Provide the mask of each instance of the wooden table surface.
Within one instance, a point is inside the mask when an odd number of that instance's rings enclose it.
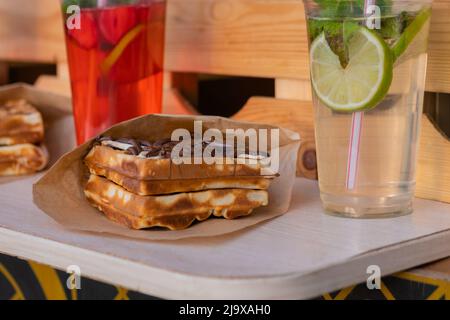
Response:
[[[72,265],[79,265],[83,276],[118,285],[158,297],[183,299],[210,298],[270,299],[275,298],[309,298],[367,280],[367,266],[378,265],[383,275],[390,274],[445,257],[450,254],[450,207],[448,204],[416,199],[414,214],[393,219],[367,220],[355,220],[334,217],[324,214],[321,208],[316,182],[297,178],[291,210],[281,217],[249,229],[224,236],[205,239],[195,239],[172,242],[153,242],[71,231],[62,227],[33,205],[31,198],[32,184],[38,176],[0,184],[0,197],[2,204],[0,211],[0,252],[47,264],[63,270]]]

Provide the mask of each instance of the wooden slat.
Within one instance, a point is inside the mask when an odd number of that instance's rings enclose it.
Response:
[[[71,92],[70,81],[66,79],[59,78],[55,76],[45,75],[41,75],[36,81],[34,85],[38,88],[46,91],[51,92],[65,96],[71,96]]]
[[[268,0],[264,1],[252,0],[241,0],[223,1],[201,0],[192,1],[180,0],[170,0],[168,13],[166,67],[174,71],[199,72],[234,75],[257,76],[273,78],[279,77],[296,78],[304,78],[308,74],[306,32],[304,13],[300,0]]]
[[[164,89],[162,113],[166,114],[187,115],[194,115],[199,113],[196,110],[182,95],[177,89],[173,88]]]
[[[433,4],[433,12],[429,42],[429,58],[426,91],[437,92],[450,93],[450,12],[450,0],[435,0]]]
[[[441,133],[425,115],[422,122],[422,132],[420,144],[420,149],[418,159],[417,184],[417,190],[416,195],[422,198],[447,202],[450,203],[450,140]]]
[[[63,32],[63,25],[60,11],[59,0],[0,0],[0,60],[7,61],[44,62],[52,63],[60,61],[66,60],[65,47]]]
[[[299,0],[244,0],[222,1],[200,0],[193,1],[177,0],[170,0],[168,19],[167,46],[167,68],[176,71],[201,72],[223,74],[267,77],[285,79],[309,79],[307,42],[303,3]],[[433,15],[429,51],[429,73],[426,87],[428,91],[443,92],[450,92],[450,19],[450,0],[435,0],[433,7]]]
[[[298,154],[297,175],[312,179],[317,179],[316,151],[315,153],[313,114],[312,103],[308,101],[303,101],[285,100],[269,98],[254,97],[250,99],[246,105],[233,118],[240,120],[270,124],[290,129],[299,133],[302,140],[302,144]]]
[[[169,88],[164,89],[163,102],[163,113],[168,114],[173,114],[188,115],[197,114],[197,112],[193,106],[183,97],[177,89],[168,87]],[[40,89],[50,92],[70,97],[71,95],[70,83],[68,79],[59,77],[46,75],[41,75],[35,83],[35,86]]]
[[[275,97],[279,99],[285,99],[307,101],[312,101],[312,95],[311,84],[309,80],[287,79],[275,79]]]

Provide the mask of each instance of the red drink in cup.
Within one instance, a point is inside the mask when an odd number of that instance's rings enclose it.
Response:
[[[116,123],[142,115],[161,112],[162,98],[165,22],[166,2],[159,0],[130,0],[126,1],[98,0],[87,1],[63,0],[63,9],[67,19],[73,18],[79,5],[79,28],[69,27],[69,21],[65,26],[66,41],[72,91],[74,112],[78,143],[80,144]]]

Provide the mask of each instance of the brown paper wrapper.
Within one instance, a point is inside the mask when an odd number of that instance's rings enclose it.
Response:
[[[75,230],[96,233],[102,233],[138,239],[153,240],[175,240],[189,238],[217,236],[241,230],[285,213],[289,208],[296,170],[297,155],[300,144],[300,140],[298,134],[285,129],[280,129],[280,177],[275,179],[269,190],[269,206],[256,209],[252,215],[235,220],[229,220],[212,218],[200,223],[196,223],[186,230],[174,231],[157,229],[141,230],[132,230],[108,220],[101,212],[91,206],[85,198],[83,191],[88,175],[83,159],[88,152],[93,141],[89,141],[60,159],[43,178],[34,185],[33,194],[35,204],[45,212],[65,227]],[[273,129],[273,126],[238,122],[219,117],[191,116],[148,115],[119,124],[101,134],[115,138],[128,137],[140,139],[155,140],[170,137],[174,129],[183,128],[193,131],[194,120],[203,120],[203,130],[210,128],[216,128],[221,130],[241,128],[245,130],[249,128]]]
[[[42,114],[45,130],[45,138],[44,143],[49,153],[50,158],[47,168],[50,168],[62,155],[71,150],[76,146],[73,119],[71,108],[71,99],[67,97],[47,92],[33,87],[29,85],[19,83],[0,87],[0,103],[9,100],[25,99],[35,107]],[[0,184],[8,183],[15,180],[22,179],[27,176],[19,176],[17,177],[0,177]]]

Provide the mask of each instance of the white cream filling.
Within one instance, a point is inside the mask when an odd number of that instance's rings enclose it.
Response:
[[[129,148],[133,146],[133,145],[126,143],[119,142],[110,140],[105,140],[107,141],[102,141],[102,145],[108,146],[111,147],[125,151],[129,149]]]
[[[31,125],[40,124],[42,123],[42,118],[40,114],[38,113],[31,113],[33,114],[28,114],[24,116],[24,122]]]
[[[238,155],[238,158],[242,159],[259,160],[263,160],[267,158],[267,157],[264,156],[259,154],[257,155],[247,154],[243,153]]]

